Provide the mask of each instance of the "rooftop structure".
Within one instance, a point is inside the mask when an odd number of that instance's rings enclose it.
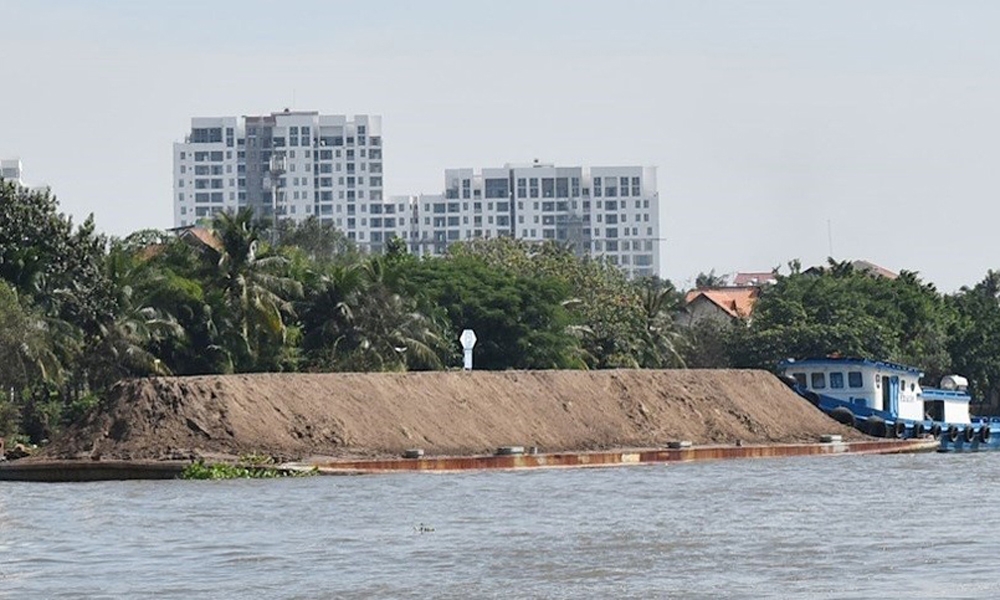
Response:
[[[48,191],[50,187],[46,184],[31,185],[24,180],[24,173],[22,161],[17,157],[8,159],[0,159],[0,179],[13,182],[19,186],[26,188],[32,191]]]
[[[11,159],[4,159],[0,160],[0,177],[8,181],[12,181],[20,185],[24,185],[22,180],[23,174],[23,166],[21,160],[18,158],[13,158]]]

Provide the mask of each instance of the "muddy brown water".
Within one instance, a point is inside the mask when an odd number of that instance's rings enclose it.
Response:
[[[0,483],[0,598],[838,598],[996,597],[1000,592],[996,563],[1000,548],[992,500],[1000,491],[1000,454],[963,455],[919,454],[745,460],[598,469],[389,475],[222,482],[136,481],[69,484]]]

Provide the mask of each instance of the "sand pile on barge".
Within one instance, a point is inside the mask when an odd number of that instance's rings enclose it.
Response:
[[[260,454],[292,459],[314,456],[372,456],[396,454],[407,448],[423,448],[427,454],[469,454],[489,452],[504,445],[538,446],[542,452],[656,446],[682,439],[704,444],[812,442],[824,433],[839,433],[852,440],[864,437],[832,421],[767,372],[746,370],[618,370],[612,371],[454,372],[351,374],[257,374],[160,378],[125,381],[117,385],[105,407],[54,441],[44,454],[51,457],[121,459],[173,459],[203,456]]]

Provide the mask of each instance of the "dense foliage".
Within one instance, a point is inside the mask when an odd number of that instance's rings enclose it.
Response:
[[[456,243],[445,258],[418,258],[407,253],[403,241],[393,239],[382,256],[362,253],[341,233],[312,219],[272,231],[248,211],[219,215],[209,230],[141,231],[120,240],[97,235],[92,218],[77,226],[60,212],[53,196],[0,183],[0,436],[18,434],[39,442],[99,402],[112,382],[129,377],[270,371],[396,371],[458,368],[461,364],[460,331],[476,330],[475,368],[483,369],[747,367],[772,368],[779,359],[837,353],[913,363],[935,376],[954,369],[967,375],[982,398],[1000,398],[1000,273],[990,272],[981,284],[944,296],[911,272],[894,279],[876,277],[832,260],[826,268],[801,272],[797,264],[762,291],[750,322],[704,321],[691,326],[677,326],[683,295],[666,280],[628,280],[618,268],[555,243],[536,244],[506,238]],[[712,273],[698,277],[700,285],[717,285],[719,278]]]
[[[219,463],[206,463],[201,460],[193,462],[184,469],[180,475],[180,479],[194,480],[262,479],[267,479],[291,477],[306,477],[318,474],[316,469],[295,470],[281,467],[270,460],[263,461],[242,459],[239,464]]]

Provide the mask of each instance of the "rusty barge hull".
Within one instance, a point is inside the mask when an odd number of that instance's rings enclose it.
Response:
[[[315,470],[322,474],[334,475],[406,472],[451,472],[477,470],[607,467],[712,460],[856,454],[886,454],[936,451],[939,444],[934,440],[884,440],[844,443],[726,446],[695,446],[676,449],[622,449],[610,451],[568,452],[531,454],[427,457],[408,459],[325,460],[286,464],[277,468],[293,470]],[[145,479],[176,479],[191,461],[149,461],[25,460],[0,463],[0,481],[47,482],[70,482]]]
[[[100,461],[76,460],[39,460],[23,459],[0,463],[0,481],[45,482],[80,482],[91,481],[177,479],[191,461],[138,461],[116,460]]]
[[[605,467],[713,460],[856,454],[891,454],[935,451],[940,444],[935,440],[912,439],[908,440],[884,440],[844,443],[840,442],[804,444],[724,446],[696,446],[674,449],[629,449],[625,450],[502,455],[453,456],[381,459],[314,461],[299,467],[316,468],[321,474],[368,474],[398,472],[446,472],[476,470],[510,470],[519,469]]]

